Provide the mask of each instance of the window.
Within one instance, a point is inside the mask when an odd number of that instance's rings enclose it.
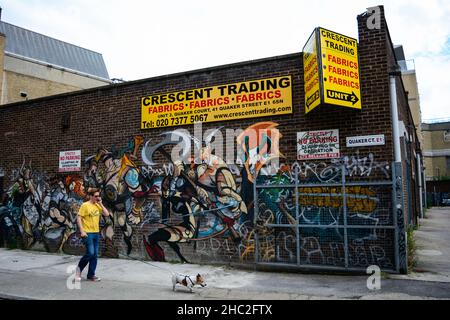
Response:
[[[446,130],[444,133],[444,142],[450,142],[450,130]]]

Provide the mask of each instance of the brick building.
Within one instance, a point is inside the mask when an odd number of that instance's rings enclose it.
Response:
[[[426,180],[427,202],[428,206],[436,206],[443,205],[444,199],[449,199],[450,189],[450,122],[446,121],[440,121],[433,123],[422,123],[421,128],[424,139],[423,150]]]
[[[424,152],[426,172],[426,180],[447,180],[450,176],[450,122],[443,122],[429,123],[422,123],[422,129],[425,141],[424,146]]]
[[[0,162],[4,175],[3,186],[9,197],[18,198],[16,202],[9,200],[9,211],[15,211],[16,217],[10,216],[10,234],[14,220],[23,226],[17,245],[71,253],[79,252],[81,247],[73,221],[76,205],[84,195],[83,187],[96,186],[101,188],[104,200],[115,213],[114,221],[106,221],[103,226],[103,254],[107,256],[130,255],[145,259],[161,260],[186,259],[193,262],[230,263],[261,267],[316,268],[331,270],[362,270],[374,264],[389,272],[407,272],[405,228],[416,220],[420,210],[416,159],[420,149],[384,15],[383,7],[378,8],[379,27],[369,27],[369,11],[358,16],[361,110],[334,106],[320,106],[305,115],[305,104],[303,52],[157,77],[11,104],[0,109],[0,147],[3,155]],[[240,84],[268,86],[275,77],[279,86],[288,88],[292,103],[281,114],[202,123],[203,141],[197,141],[194,125],[142,129],[141,111],[151,102],[172,103],[176,98],[199,94],[201,88],[233,88],[235,94]],[[338,139],[332,148],[337,154],[329,158],[300,160],[298,133],[315,134],[320,131]],[[168,138],[191,145],[193,150],[198,142],[203,145],[198,154],[214,161],[181,165],[169,157],[174,148]],[[81,151],[81,172],[60,173],[58,157],[62,151]],[[208,154],[208,142],[230,146],[242,162],[226,163]],[[392,84],[396,90],[399,126],[399,153],[396,158],[391,111]],[[354,147],[347,146],[347,137],[383,136],[383,143]],[[218,139],[217,132],[236,134],[232,140]],[[278,166],[269,166],[269,158],[277,158]],[[32,184],[32,200],[25,191]],[[271,99],[272,104],[283,103],[283,99]],[[13,238],[4,232],[4,242]],[[256,131],[256,138],[248,135]]]

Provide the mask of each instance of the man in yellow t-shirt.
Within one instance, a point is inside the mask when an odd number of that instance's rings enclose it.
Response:
[[[89,262],[89,267],[87,277],[88,280],[93,281],[100,281],[100,278],[95,275],[97,262],[100,238],[99,227],[100,215],[109,216],[109,212],[106,207],[102,203],[100,193],[96,188],[88,191],[89,200],[83,203],[80,208],[77,217],[77,221],[80,234],[86,247],[86,252],[79,262],[76,272],[76,280],[80,281],[82,271]]]

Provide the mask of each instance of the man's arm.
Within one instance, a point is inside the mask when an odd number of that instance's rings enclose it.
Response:
[[[77,215],[77,222],[81,237],[83,238],[87,236],[87,234],[84,230],[82,225],[81,216],[79,215]]]
[[[102,209],[102,215],[106,217],[110,216],[110,212],[108,210],[103,204],[101,198],[98,202],[100,205]]]

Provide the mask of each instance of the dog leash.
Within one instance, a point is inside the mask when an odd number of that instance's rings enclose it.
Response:
[[[125,254],[118,253],[118,255],[123,257],[131,259],[154,267],[162,270],[169,271],[172,275],[176,275],[187,276],[182,274],[174,272],[171,270],[170,269],[161,267],[153,264],[149,262],[145,261],[132,257],[128,255],[123,255]]]

